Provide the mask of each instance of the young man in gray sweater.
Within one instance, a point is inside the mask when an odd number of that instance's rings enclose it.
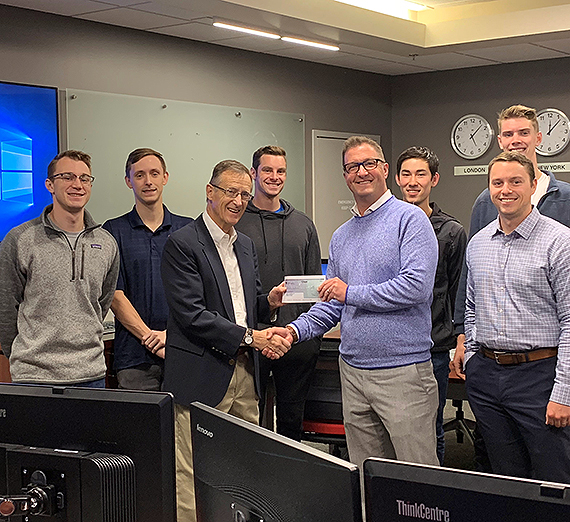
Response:
[[[0,344],[4,353],[9,358],[12,381],[19,383],[71,385],[104,387],[106,369],[103,344],[103,320],[113,299],[119,268],[119,260],[117,244],[111,235],[95,222],[85,208],[90,196],[94,178],[91,174],[91,158],[83,152],[70,150],[58,154],[49,165],[45,184],[53,199],[53,204],[45,208],[41,216],[18,226],[10,231],[0,245]]]

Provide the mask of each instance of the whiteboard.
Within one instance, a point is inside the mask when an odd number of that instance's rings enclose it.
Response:
[[[258,148],[265,145],[279,145],[287,151],[288,177],[282,196],[300,210],[305,208],[304,114],[298,114],[240,108],[68,89],[66,93],[67,117],[67,142],[70,149],[83,150],[92,156],[92,173],[95,178],[90,201],[86,207],[98,223],[128,212],[134,204],[133,194],[124,181],[124,167],[128,154],[136,148],[151,147],[164,155],[170,177],[164,191],[164,201],[171,211],[185,216],[196,217],[205,209],[205,189],[215,164],[224,159],[235,159],[250,167],[252,154]]]

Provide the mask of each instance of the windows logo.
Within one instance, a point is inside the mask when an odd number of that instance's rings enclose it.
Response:
[[[25,205],[33,205],[34,201],[33,194],[32,146],[32,139],[24,136],[19,137],[10,131],[0,129],[0,199],[4,202],[8,202],[17,203]]]

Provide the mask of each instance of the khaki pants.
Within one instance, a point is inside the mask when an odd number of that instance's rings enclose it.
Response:
[[[393,368],[366,370],[352,367],[339,358],[341,380],[344,423],[350,460],[361,467],[364,460],[370,457],[380,457],[437,466],[439,462],[436,453],[436,436],[435,427],[438,404],[438,391],[431,361]]]
[[[196,512],[194,486],[194,477],[192,455],[190,409],[184,406],[175,403],[176,471],[177,509],[178,522],[196,522]],[[258,400],[255,390],[253,362],[248,354],[237,356],[236,365],[227,391],[221,402],[216,406],[217,410],[230,414],[254,424],[258,424],[259,415]]]

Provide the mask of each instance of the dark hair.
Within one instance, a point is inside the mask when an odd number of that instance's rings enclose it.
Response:
[[[240,162],[235,160],[224,160],[215,165],[213,170],[211,178],[209,182],[212,185],[219,185],[219,180],[223,173],[228,172],[232,172],[238,174],[246,174],[251,178],[250,172],[248,168]]]
[[[86,153],[81,151],[75,150],[66,150],[56,155],[49,164],[47,170],[47,177],[50,178],[54,175],[56,169],[57,163],[60,159],[69,158],[76,161],[80,161],[85,163],[91,173],[91,157]]]
[[[261,157],[264,155],[281,156],[286,159],[286,151],[282,148],[278,146],[272,145],[268,145],[260,148],[255,151],[253,155],[252,162],[252,166],[255,171],[258,169],[260,162]]]
[[[436,154],[427,147],[417,147],[410,147],[401,153],[397,161],[396,176],[399,176],[403,162],[409,159],[420,159],[427,162],[432,178],[438,172],[439,164],[439,160]]]
[[[375,149],[379,156],[382,161],[385,161],[385,157],[382,148],[376,141],[364,136],[352,136],[345,140],[343,145],[342,156],[342,163],[344,166],[344,158],[345,154],[348,150],[361,145],[369,145]]]
[[[130,170],[132,165],[136,163],[142,159],[147,156],[154,156],[158,158],[165,173],[167,171],[166,164],[162,154],[150,148],[139,148],[132,151],[129,155],[126,162],[125,169],[125,176],[128,177],[130,176]]]
[[[488,167],[487,183],[489,184],[490,178],[491,169],[494,164],[501,162],[516,162],[523,166],[529,175],[531,183],[531,185],[535,178],[535,172],[533,163],[527,157],[520,153],[515,151],[504,151],[491,160]]]

